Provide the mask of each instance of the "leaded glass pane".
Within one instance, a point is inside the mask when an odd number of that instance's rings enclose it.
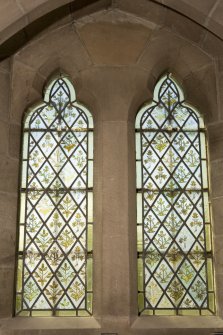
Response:
[[[215,314],[213,273],[210,217],[209,213],[206,142],[203,121],[200,115],[191,107],[185,104],[182,91],[171,76],[167,75],[160,80],[155,89],[153,103],[143,108],[136,117],[136,144],[137,228],[139,313],[146,315],[204,315]]]
[[[45,103],[29,111],[24,123],[21,189],[20,202],[20,222],[18,252],[16,305],[16,315],[25,316],[87,316],[92,314],[92,255],[93,233],[93,126],[92,116],[86,109],[73,100],[75,93],[72,85],[66,77],[60,77],[52,82],[46,90]]]

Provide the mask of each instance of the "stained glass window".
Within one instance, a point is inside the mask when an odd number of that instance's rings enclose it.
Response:
[[[77,102],[73,86],[66,76],[61,76],[50,82],[46,89],[43,103],[29,110],[24,120],[22,158],[20,200],[19,233],[17,265],[16,300],[15,316],[88,316],[92,314],[92,246],[93,210],[93,120],[89,111]]]
[[[138,298],[139,314],[144,315],[210,315],[215,314],[215,302],[213,276],[211,225],[209,203],[207,160],[207,155],[204,123],[200,114],[184,102],[183,92],[169,73],[156,84],[152,103],[143,107],[138,113],[136,119],[136,150],[137,190],[137,237],[138,259]]]

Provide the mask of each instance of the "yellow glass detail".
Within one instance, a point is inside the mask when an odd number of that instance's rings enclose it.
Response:
[[[91,258],[88,258],[87,261],[87,287],[88,291],[92,291],[92,279],[93,277],[92,272],[93,266],[93,262]]]
[[[144,295],[142,293],[138,293],[138,303],[139,311],[142,311],[144,307]]]
[[[142,225],[137,225],[137,250],[138,252],[142,252],[143,250],[142,234]]]
[[[143,263],[142,259],[138,258],[137,262],[138,266],[138,291],[143,291],[143,279],[144,281],[143,274]]]
[[[190,309],[192,310],[181,310],[179,311],[179,315],[186,316],[198,316],[200,315],[200,311],[195,309]]]

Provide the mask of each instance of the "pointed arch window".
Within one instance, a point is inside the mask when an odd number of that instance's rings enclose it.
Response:
[[[136,117],[136,159],[137,181],[137,228],[138,262],[138,297],[139,313],[143,315],[210,315],[215,314],[215,302],[213,276],[211,228],[211,222],[209,204],[207,152],[204,123],[201,115],[193,108],[184,102],[184,94],[172,76],[168,74],[161,78],[155,88],[153,102],[141,108]]]
[[[91,113],[83,106],[77,102],[73,86],[67,76],[60,76],[49,83],[46,89],[43,102],[37,106],[30,109],[24,118],[20,199],[19,232],[17,266],[16,299],[15,315],[22,316],[87,316],[92,314],[92,243],[93,209],[93,121]]]

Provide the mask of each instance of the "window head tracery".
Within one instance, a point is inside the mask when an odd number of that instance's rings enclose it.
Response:
[[[149,315],[211,315],[215,313],[215,304],[211,236],[211,224],[209,204],[209,196],[207,172],[207,156],[204,123],[200,114],[184,102],[183,92],[170,74],[161,78],[155,88],[153,102],[143,107],[138,113],[136,119],[136,158],[137,180],[137,222],[138,256],[138,293],[139,313]]]
[[[16,304],[16,315],[21,316],[88,316],[92,314],[92,241],[93,219],[93,120],[89,111],[77,102],[73,85],[66,76],[61,75],[50,82],[46,89],[43,102],[37,106],[29,110],[24,120],[23,137],[20,199],[19,236],[17,260]]]

